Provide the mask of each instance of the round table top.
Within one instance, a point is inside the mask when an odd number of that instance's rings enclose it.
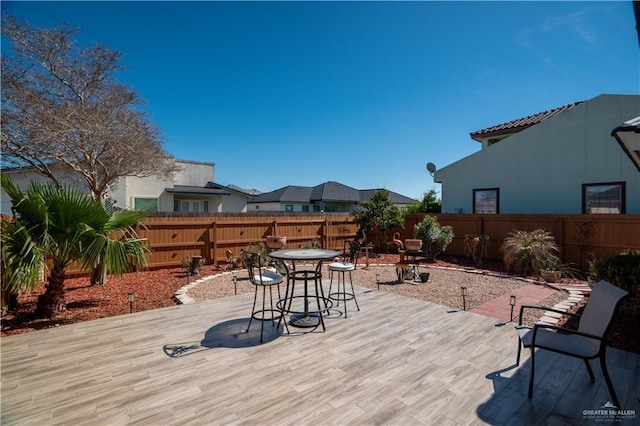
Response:
[[[283,249],[275,251],[269,253],[269,256],[276,259],[289,260],[323,260],[332,259],[339,256],[340,252],[332,250],[320,249]]]

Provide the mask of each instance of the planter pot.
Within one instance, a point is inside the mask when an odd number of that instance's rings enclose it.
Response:
[[[404,243],[405,247],[407,251],[417,251],[421,249],[424,242],[420,239],[406,239]]]
[[[428,282],[430,274],[428,273],[420,273],[420,280],[423,284],[424,283]]]
[[[266,244],[269,248],[273,249],[277,249],[281,248],[286,244],[287,238],[286,236],[272,235],[270,235],[266,237]]]
[[[556,283],[560,281],[561,277],[561,273],[560,271],[548,270],[542,270],[540,273],[542,278],[547,282],[552,283]]]

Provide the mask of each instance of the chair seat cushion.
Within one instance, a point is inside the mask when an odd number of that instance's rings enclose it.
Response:
[[[328,265],[328,269],[334,271],[351,271],[355,270],[355,266],[353,263],[345,262],[333,262]]]
[[[572,355],[583,358],[592,358],[597,356],[600,348],[600,341],[598,340],[574,334],[557,333],[548,329],[538,329],[536,336],[536,347],[553,351]],[[521,342],[525,348],[531,347],[533,335],[533,331],[531,327],[517,327],[516,330]]]
[[[254,280],[256,284],[262,283],[262,285],[271,285],[278,284],[283,282],[283,276],[277,273],[267,272],[263,272],[262,274],[258,274],[254,275]]]

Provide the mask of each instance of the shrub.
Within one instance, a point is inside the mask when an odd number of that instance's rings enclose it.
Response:
[[[629,297],[620,305],[619,315],[620,319],[627,321],[634,320],[636,316],[640,316],[640,250],[629,250],[617,255],[610,256],[591,262],[589,278],[594,282],[605,280],[629,292]]]
[[[433,260],[440,254],[445,251],[447,247],[452,241],[454,236],[453,229],[451,226],[441,226],[435,217],[427,215],[421,223],[415,225],[414,237],[423,241],[423,250],[426,257]]]
[[[504,240],[501,250],[503,254],[503,261],[506,268],[509,272],[522,276],[539,275],[540,271],[544,269],[556,269],[560,262],[558,255],[559,251],[552,234],[544,229],[537,229],[529,232],[525,231],[513,231]]]

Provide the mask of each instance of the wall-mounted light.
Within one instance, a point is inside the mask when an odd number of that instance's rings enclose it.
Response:
[[[134,294],[134,293],[135,292],[129,291],[127,297],[128,297],[128,301],[130,306],[130,313],[133,313]]]
[[[461,295],[463,300],[463,310],[466,311],[466,303],[467,289],[465,286],[461,286],[463,287],[460,287],[461,291]]]

